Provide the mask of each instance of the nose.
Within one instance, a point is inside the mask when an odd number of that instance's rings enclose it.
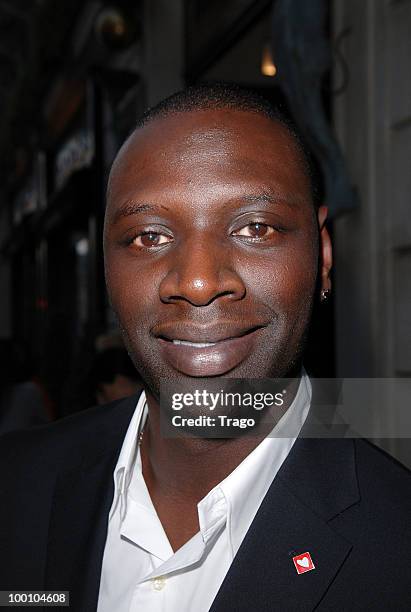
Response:
[[[170,261],[170,267],[160,286],[160,299],[165,303],[172,303],[184,300],[194,306],[206,306],[219,298],[235,301],[243,298],[247,290],[239,274],[233,269],[231,259],[229,247],[218,245],[205,239],[201,239],[193,238],[174,252],[174,260]]]

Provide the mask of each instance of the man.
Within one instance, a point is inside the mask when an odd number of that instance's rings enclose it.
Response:
[[[331,245],[325,224],[326,208],[317,205],[307,156],[294,131],[262,99],[236,88],[203,86],[177,94],[150,111],[119,152],[110,174],[104,240],[107,287],[129,352],[146,385],[141,397],[108,405],[45,428],[5,439],[2,455],[0,544],[2,589],[70,590],[72,609],[88,611],[176,610],[181,611],[410,610],[410,549],[411,479],[408,471],[364,440],[295,437],[310,420],[311,383],[302,369],[303,350],[314,300],[330,291]],[[162,436],[161,424],[171,416],[167,397],[160,402],[162,383],[184,390],[196,380],[220,381],[230,379],[284,378],[284,403],[273,437],[265,435],[258,420],[252,435],[221,438],[195,436],[192,430],[173,437]],[[293,435],[282,434],[285,423],[292,424]]]

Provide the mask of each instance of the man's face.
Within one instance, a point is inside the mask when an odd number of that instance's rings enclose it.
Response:
[[[300,154],[291,136],[284,127],[258,114],[243,111],[218,109],[180,113],[153,120],[133,135],[120,152],[111,173],[105,228],[105,259],[107,284],[112,305],[118,317],[127,347],[137,368],[153,393],[158,395],[161,379],[177,382],[192,377],[224,376],[240,378],[280,377],[290,375],[299,362],[313,303],[319,260],[318,222],[312,205],[310,186]]]

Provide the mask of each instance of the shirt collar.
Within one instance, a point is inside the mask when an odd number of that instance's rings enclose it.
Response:
[[[216,488],[220,488],[227,502],[227,528],[232,557],[234,557],[260,506],[272,482],[291,449],[306,419],[310,406],[312,392],[311,383],[307,374],[303,369],[299,386],[294,399],[289,408],[272,431]],[[214,489],[200,502],[199,506],[213,493]]]
[[[126,509],[126,495],[127,489],[130,483],[133,468],[137,454],[139,436],[144,427],[148,412],[146,397],[144,390],[143,390],[137,402],[136,408],[128,428],[121,450],[114,473],[114,501],[110,512],[109,519],[112,517],[119,502],[121,503],[120,515],[123,519]]]

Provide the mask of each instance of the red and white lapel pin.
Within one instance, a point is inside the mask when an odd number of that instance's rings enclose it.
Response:
[[[297,574],[302,574],[315,569],[315,567],[309,552],[304,553],[300,554],[293,557],[293,561]]]

